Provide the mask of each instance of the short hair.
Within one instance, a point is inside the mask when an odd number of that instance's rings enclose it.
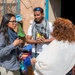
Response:
[[[40,11],[41,13],[45,13],[44,12],[43,8],[39,7],[36,7],[32,10],[35,11]]]

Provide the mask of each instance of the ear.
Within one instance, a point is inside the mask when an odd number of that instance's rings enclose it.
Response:
[[[44,17],[44,13],[42,13],[43,18]]]

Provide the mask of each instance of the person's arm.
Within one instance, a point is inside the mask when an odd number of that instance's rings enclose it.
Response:
[[[30,44],[35,44],[36,42],[36,40],[31,39],[33,38],[32,35],[32,25],[30,25],[28,29],[27,35],[26,38],[26,42]]]
[[[11,50],[15,48],[16,47],[12,44],[8,46],[5,45],[5,41],[4,36],[0,36],[0,58],[7,55],[11,52]]]
[[[49,27],[50,31],[49,39],[45,39],[44,38],[43,43],[48,43],[52,42],[55,38],[52,37],[51,34],[53,30],[53,27],[51,22],[47,22],[49,23]]]
[[[9,54],[10,54],[11,50],[15,49],[15,46],[19,45],[21,42],[19,39],[16,39],[12,44],[8,45],[5,44],[5,38],[2,33],[1,35],[0,33],[0,58]]]
[[[35,57],[31,58],[31,64],[34,65],[35,65],[36,61],[37,62]]]
[[[27,43],[32,44],[36,44],[37,42],[37,41],[32,39],[32,36],[27,35],[26,40]]]
[[[37,38],[36,40],[32,39],[32,36],[28,36],[27,34],[26,41],[27,43],[31,44],[35,44],[48,43],[49,41],[49,39],[45,40],[45,38]],[[50,43],[52,41],[50,38]]]
[[[42,43],[42,40],[39,38],[36,39],[38,40],[31,39],[33,38],[32,33],[32,25],[30,25],[28,29],[28,32],[26,38],[26,42],[30,44],[34,44],[38,43],[38,44]]]
[[[36,74],[43,75],[50,75],[52,71],[53,73],[56,69],[54,71],[54,67],[53,67],[56,59],[57,53],[58,55],[58,50],[60,49],[57,48],[57,44],[54,42],[55,43],[50,43],[38,56],[35,60],[34,58],[31,60],[32,64],[35,64],[35,68],[34,73],[36,75]]]
[[[52,42],[55,38],[51,38],[49,39],[45,39],[44,38],[43,43],[48,43]]]

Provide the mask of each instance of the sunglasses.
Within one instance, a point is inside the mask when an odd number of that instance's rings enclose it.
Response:
[[[42,9],[38,7],[33,10],[35,11],[40,11]]]

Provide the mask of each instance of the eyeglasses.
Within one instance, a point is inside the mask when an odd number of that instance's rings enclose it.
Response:
[[[16,21],[8,21],[11,22],[14,24],[18,22]]]

